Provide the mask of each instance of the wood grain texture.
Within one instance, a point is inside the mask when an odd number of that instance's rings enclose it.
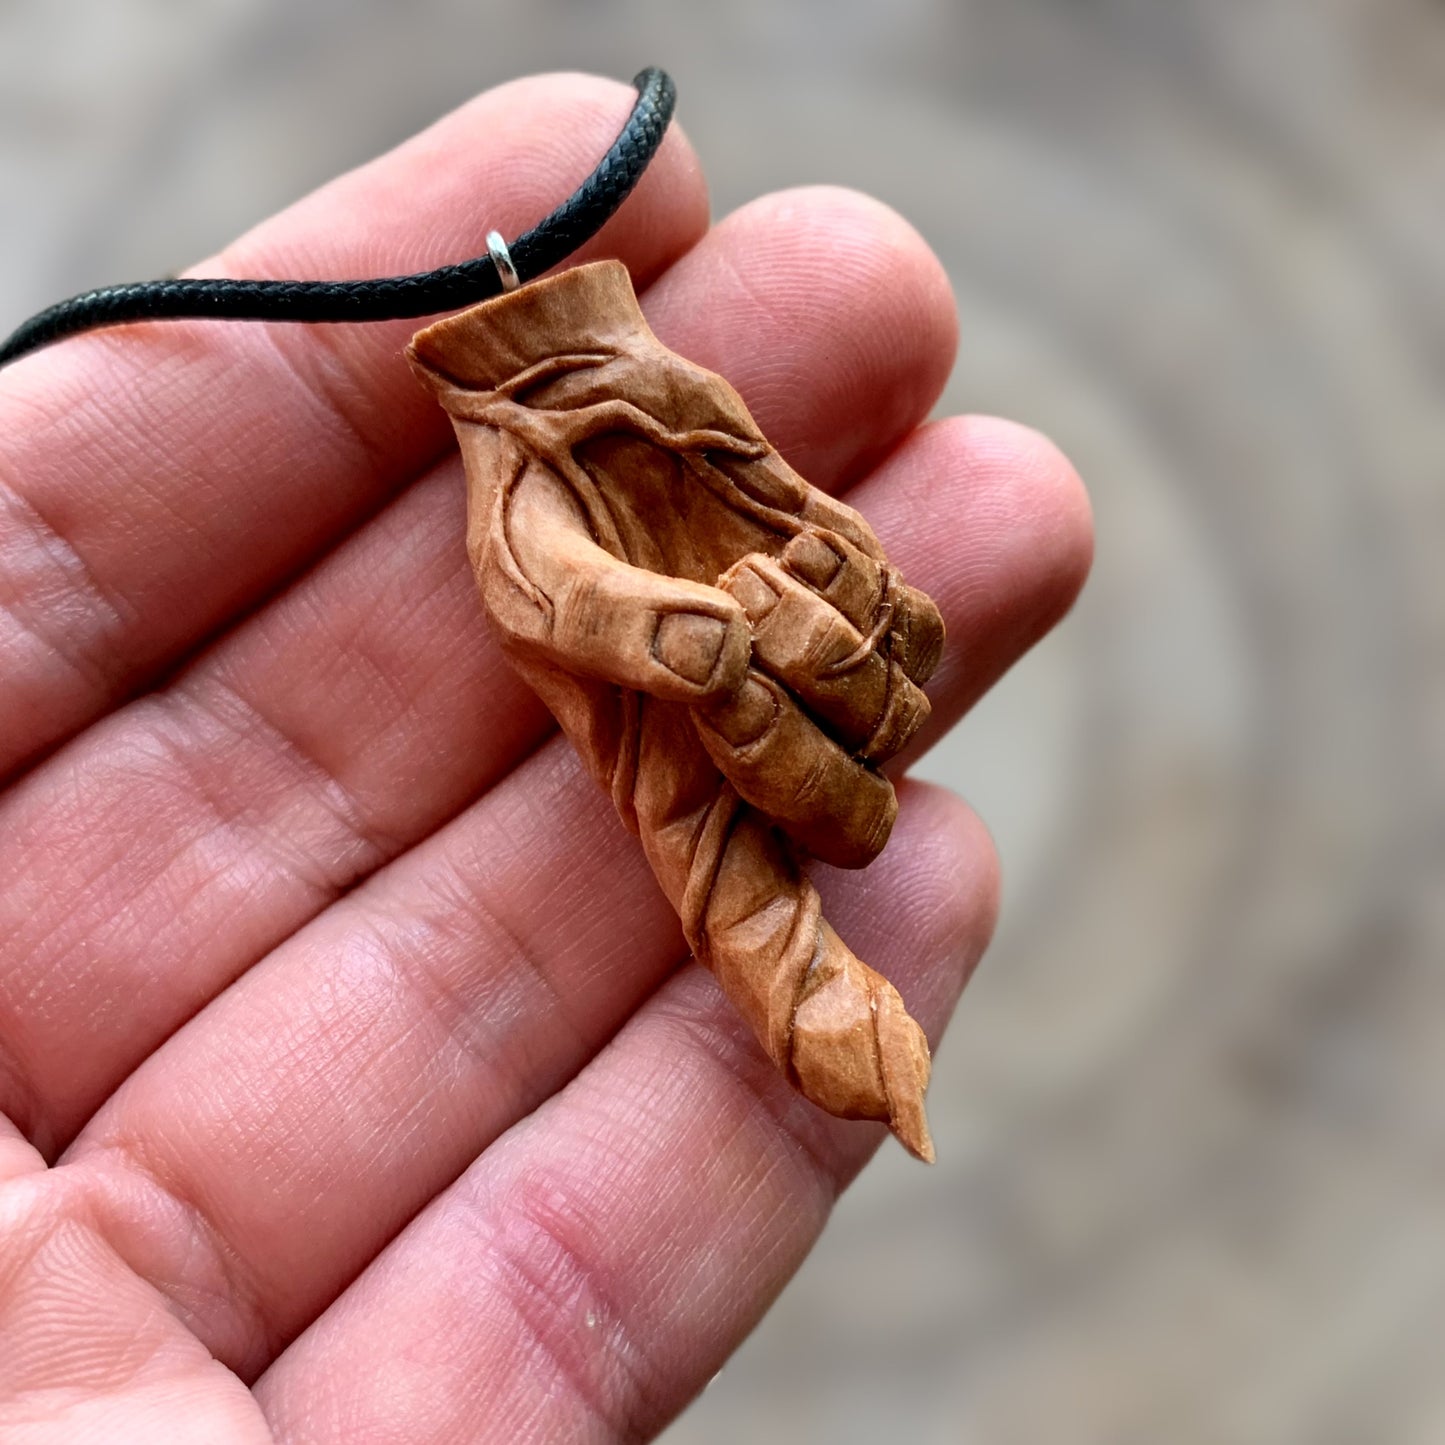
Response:
[[[929,714],[922,687],[941,657],[944,624],[932,601],[903,582],[860,514],[803,481],[776,452],[726,381],[667,350],[647,328],[623,265],[600,261],[527,286],[420,331],[408,355],[454,421],[468,477],[468,548],[484,606],[511,660],[551,709],[643,848],[696,956],[711,969],[772,1060],[811,1101],[839,1117],[885,1121],[912,1154],[934,1157],[922,1103],[930,1068],[927,1041],[892,986],[853,954],[826,922],[801,860],[810,855],[840,867],[865,867],[885,846],[898,809],[892,785],[877,767],[901,749]]]

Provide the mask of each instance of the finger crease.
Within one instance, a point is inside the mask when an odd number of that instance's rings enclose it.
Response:
[[[198,1335],[216,1357],[238,1372],[259,1373],[287,1341],[284,1332],[272,1321],[265,1306],[267,1287],[248,1259],[233,1246],[224,1227],[200,1197],[152,1155],[142,1137],[117,1133],[102,1145],[59,1167],[91,1180],[96,1213],[107,1242],[134,1273],[158,1290],[184,1325]],[[198,1244],[210,1268],[197,1268],[192,1248]],[[167,1240],[159,1269],[153,1241]],[[129,1186],[138,1186],[145,1198],[138,1199]],[[217,1337],[218,1317],[224,1334]]]
[[[526,978],[547,997],[541,1005],[529,1001],[523,1010],[485,1007],[495,1000],[472,974],[458,980],[449,979],[445,964],[435,959],[435,949],[408,949],[409,966],[398,972],[428,1016],[436,1020],[445,1034],[469,1058],[482,1061],[493,1074],[505,1074],[514,1100],[525,1108],[539,1088],[534,1059],[519,1059],[513,1067],[504,1067],[513,1052],[499,1044],[495,1028],[488,1028],[488,1018],[537,1017],[545,1014],[560,1052],[575,1057],[588,1053],[587,1042],[570,1017],[566,999],[526,939],[479,890],[455,890],[446,911],[457,923],[429,920],[427,930],[461,940],[467,955],[484,960],[488,980]],[[571,1033],[567,1041],[557,1037],[559,1024]],[[408,923],[409,932],[417,926],[414,913]],[[491,935],[492,947],[486,947],[486,936]]]
[[[617,1441],[638,1439],[666,1413],[640,1363],[646,1356],[630,1336],[622,1314],[605,1285],[601,1268],[568,1240],[564,1221],[556,1217],[560,1203],[538,1201],[546,1186],[523,1186],[521,1203],[508,1214],[494,1258],[497,1279],[510,1310],[540,1362],[592,1419],[596,1420]],[[552,1193],[563,1203],[569,1198],[561,1186],[551,1186]]]
[[[40,1136],[45,1126],[41,1092],[32,1081],[29,1070],[4,1032],[0,1032],[0,1105],[17,1130],[44,1155],[52,1141]]]
[[[35,554],[46,558],[59,580],[59,586],[34,587],[30,597],[23,590],[0,602],[0,608],[25,633],[71,666],[84,680],[109,692],[129,667],[112,642],[114,635],[136,620],[133,608],[122,596],[104,586],[77,546],[40,509],[34,501],[0,478],[0,526],[6,534],[22,527],[29,535]],[[77,600],[95,625],[80,644],[80,630],[74,626],[74,608]],[[7,539],[6,548],[23,545]]]
[[[268,826],[269,820],[246,818],[247,803],[207,777],[204,766],[193,753],[195,729],[184,728],[184,738],[169,749],[190,780],[192,791],[225,826],[245,826],[286,870],[300,877],[329,902],[399,854],[406,843],[379,826],[341,777],[299,738],[271,719],[234,688],[210,674],[204,681],[217,697],[205,697],[200,688],[181,684],[163,699],[183,714],[188,708],[237,739],[253,739],[259,734],[273,756],[282,757],[327,817],[341,827],[347,841],[329,858],[297,841],[298,829]]]

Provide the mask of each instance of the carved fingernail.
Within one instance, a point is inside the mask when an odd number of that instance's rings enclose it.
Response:
[[[696,686],[703,686],[712,677],[726,639],[727,623],[711,616],[685,612],[668,612],[659,619],[653,643],[653,655],[660,663],[682,679]]]
[[[894,655],[910,678],[921,684],[931,677],[940,660],[945,638],[945,627],[939,611],[930,599],[909,589],[909,605],[903,610],[902,625],[894,628]]]
[[[802,532],[789,543],[783,554],[783,563],[799,578],[820,591],[827,590],[845,563],[844,555],[815,532]]]
[[[758,626],[771,614],[780,599],[780,593],[752,566],[743,565],[738,567],[727,580],[726,589],[742,605],[752,626]]]
[[[873,732],[856,754],[862,760],[876,764],[884,762],[902,750],[927,720],[931,713],[931,704],[922,690],[908,681],[897,664],[892,663],[894,671],[889,685],[886,704]]]
[[[736,695],[726,703],[707,713],[708,725],[734,747],[744,747],[759,740],[772,725],[777,715],[777,700],[769,688],[755,677],[750,677]]]

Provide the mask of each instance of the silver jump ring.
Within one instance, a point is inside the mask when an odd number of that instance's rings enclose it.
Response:
[[[487,233],[486,238],[488,253],[499,276],[504,293],[514,291],[520,284],[520,278],[511,258],[508,248],[501,234],[494,230]]]

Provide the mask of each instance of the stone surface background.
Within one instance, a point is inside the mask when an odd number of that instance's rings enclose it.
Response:
[[[965,344],[945,405],[1018,415],[1054,434],[1079,463],[1098,504],[1098,571],[1079,611],[925,765],[970,796],[996,829],[1008,876],[1005,921],[941,1056],[932,1098],[942,1164],[931,1175],[886,1150],[763,1328],[668,1436],[669,1445],[742,1440],[1409,1445],[1445,1440],[1445,168],[1445,9],[1435,0],[738,0],[719,6],[647,0],[187,0],[0,0],[0,328],[73,289],[180,266],[315,183],[390,144],[477,88],[526,70],[578,65],[624,76],[653,59],[672,69],[720,211],[772,186],[829,179],[877,192],[914,220],[941,253],[958,288]]]

